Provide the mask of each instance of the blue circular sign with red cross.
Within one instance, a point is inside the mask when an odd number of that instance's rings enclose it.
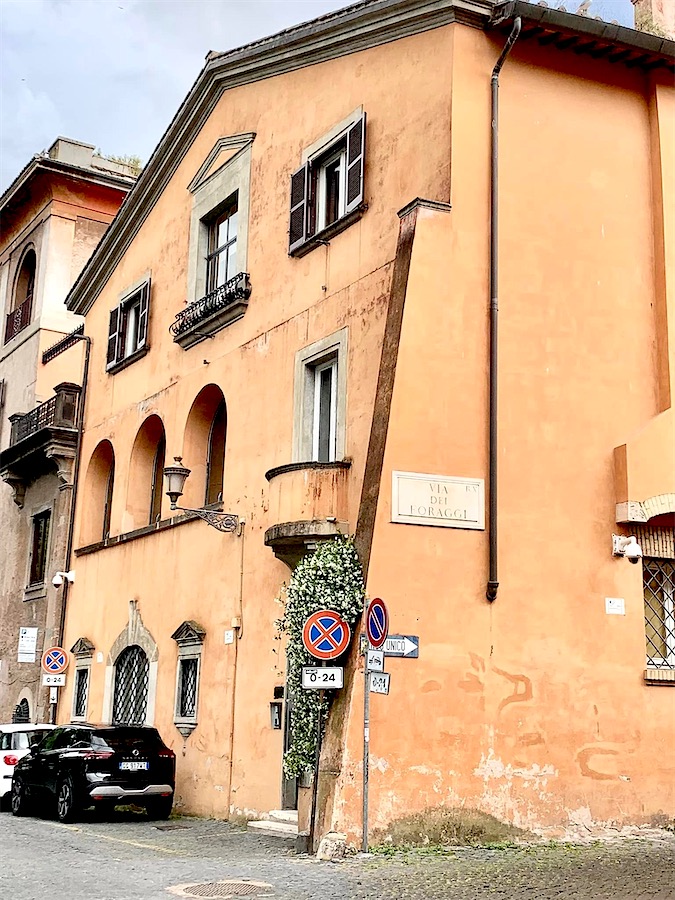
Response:
[[[339,614],[331,610],[321,610],[311,615],[306,621],[303,630],[303,642],[305,647],[310,654],[319,660],[330,660],[339,657],[348,647],[351,636],[349,625],[343,620]]]
[[[366,618],[368,639],[372,647],[376,649],[383,645],[388,635],[389,623],[388,611],[383,601],[379,598],[374,598],[369,604]]]
[[[52,647],[44,652],[42,656],[41,663],[42,669],[46,672],[53,675],[63,673],[68,667],[68,655],[66,651],[59,647]]]

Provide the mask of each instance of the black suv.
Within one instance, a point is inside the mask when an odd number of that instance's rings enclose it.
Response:
[[[11,802],[13,815],[27,815],[32,808],[38,811],[56,800],[57,818],[63,822],[72,821],[80,810],[93,805],[102,812],[111,812],[114,806],[127,803],[144,806],[152,819],[167,819],[171,812],[175,782],[175,753],[165,745],[155,728],[135,726],[114,726],[68,725],[51,731],[17,763],[13,773]]]

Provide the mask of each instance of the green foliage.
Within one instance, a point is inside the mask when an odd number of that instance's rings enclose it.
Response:
[[[296,567],[280,601],[284,604],[284,615],[276,622],[279,634],[287,637],[286,654],[288,662],[288,674],[287,691],[293,698],[291,722],[291,746],[284,757],[284,771],[288,777],[298,777],[314,768],[319,719],[323,730],[325,726],[329,704],[328,698],[321,704],[319,692],[314,690],[304,690],[301,685],[302,666],[317,664],[307,652],[302,642],[302,632],[307,617],[321,609],[330,609],[340,614],[351,626],[363,610],[365,592],[362,569],[351,538],[338,537],[333,540],[322,542],[314,553],[305,557]]]
[[[374,832],[373,846],[382,845],[397,848],[441,847],[467,845],[496,849],[508,849],[520,846],[522,841],[531,836],[526,832],[514,826],[505,823],[488,814],[469,808],[433,807],[391,822],[386,830]]]

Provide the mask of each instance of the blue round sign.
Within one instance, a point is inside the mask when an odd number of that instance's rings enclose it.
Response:
[[[388,634],[389,624],[388,612],[385,603],[379,598],[375,598],[369,604],[366,617],[368,638],[371,645],[376,649],[382,646],[386,640]]]

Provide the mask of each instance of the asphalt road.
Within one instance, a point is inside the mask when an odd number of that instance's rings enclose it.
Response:
[[[181,889],[184,885],[243,880],[229,896],[269,897],[278,900],[510,900],[675,900],[675,835],[665,832],[647,837],[581,846],[565,845],[518,849],[458,849],[450,853],[402,854],[391,857],[353,857],[336,864],[295,855],[291,843],[251,834],[220,821],[186,818],[151,824],[143,815],[117,813],[112,821],[101,822],[86,814],[78,824],[65,826],[49,819],[15,818],[4,812],[0,816],[0,899],[5,900],[169,900],[173,896],[228,896],[225,887]]]

